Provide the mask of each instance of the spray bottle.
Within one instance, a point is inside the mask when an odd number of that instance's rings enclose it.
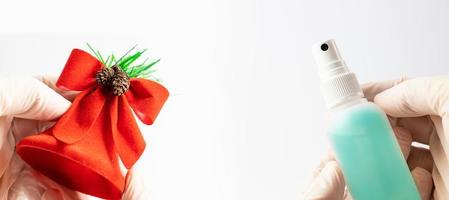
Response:
[[[313,53],[319,68],[321,87],[325,101],[330,112],[330,121],[328,132],[331,145],[335,153],[336,159],[340,166],[352,197],[356,200],[419,200],[420,196],[389,122],[387,116],[378,106],[366,100],[355,74],[349,71],[337,48],[334,40],[327,40],[313,46]]]

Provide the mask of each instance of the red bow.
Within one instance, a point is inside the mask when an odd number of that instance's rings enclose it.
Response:
[[[131,78],[129,90],[124,95],[118,96],[113,95],[111,91],[106,91],[97,85],[95,77],[98,71],[102,69],[104,65],[97,59],[84,51],[74,48],[56,84],[58,88],[69,90],[82,91],[75,99],[72,105],[55,126],[53,132],[55,137],[60,141],[69,144],[73,144],[80,140],[91,131],[96,131],[90,129],[99,116],[102,110],[105,109],[110,113],[110,122],[112,133],[103,133],[107,138],[111,136],[121,160],[128,169],[133,166],[145,149],[145,142],[142,136],[132,113],[131,108],[140,120],[147,125],[151,125],[155,119],[167,98],[169,94],[166,88],[159,84],[149,80],[138,78]]]

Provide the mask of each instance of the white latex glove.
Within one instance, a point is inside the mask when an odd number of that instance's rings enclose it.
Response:
[[[389,116],[395,134],[403,154],[406,159],[421,196],[423,200],[430,199],[432,194],[434,179],[436,188],[433,197],[439,196],[442,199],[447,199],[445,192],[449,182],[444,182],[442,177],[449,177],[449,165],[447,161],[447,156],[443,150],[449,150],[449,142],[448,137],[449,131],[444,129],[449,127],[449,119],[447,114],[449,109],[449,76],[440,76],[442,77],[420,78],[412,79],[408,80],[404,79],[365,84],[363,88],[366,98],[381,107]],[[315,171],[311,182],[308,188],[303,195],[303,199],[326,199],[333,200],[352,199],[346,190],[344,179],[341,171],[331,152],[327,157],[323,159]],[[427,148],[411,146],[412,141],[429,145],[434,159]],[[435,159],[436,168],[432,165]],[[439,145],[443,148],[438,149]]]
[[[56,77],[21,78],[19,77],[0,77],[0,200],[23,200],[82,199],[96,199],[96,198],[73,191],[57,184],[51,180],[35,171],[25,164],[14,151],[16,143],[22,138],[28,135],[41,132],[53,124],[50,120],[54,120],[59,117],[69,108],[76,93],[58,90],[55,86]],[[126,179],[126,183],[125,192],[122,199],[148,199],[144,194],[143,188],[131,170]]]

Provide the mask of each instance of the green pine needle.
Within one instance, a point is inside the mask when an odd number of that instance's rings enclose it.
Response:
[[[112,52],[111,57],[111,59],[109,63],[106,63],[106,66],[112,66],[114,62],[115,64],[116,60],[114,55]]]
[[[109,55],[104,63],[107,64],[108,63],[110,58],[112,57]]]
[[[106,61],[100,52],[96,50],[88,43],[86,43],[88,47],[95,57],[103,63],[105,67],[111,67],[116,64],[131,78],[147,78],[158,82],[161,80],[154,76],[155,69],[151,68],[160,61],[160,59],[147,63],[148,59],[147,57],[141,64],[135,64],[137,60],[141,57],[143,53],[145,53],[147,49],[144,49],[124,56],[117,62],[116,56],[112,53],[106,57]]]
[[[105,63],[103,58],[100,52],[98,51],[97,51],[99,58],[102,63]]]

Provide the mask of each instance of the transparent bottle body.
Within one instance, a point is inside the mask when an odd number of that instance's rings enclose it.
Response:
[[[337,159],[344,175],[346,183],[353,198],[357,200],[418,200],[420,199],[418,191],[402,153],[400,147],[395,138],[394,133],[384,112],[374,104],[365,100],[354,103],[342,108],[334,109],[331,115],[331,121],[329,129],[329,138]]]

